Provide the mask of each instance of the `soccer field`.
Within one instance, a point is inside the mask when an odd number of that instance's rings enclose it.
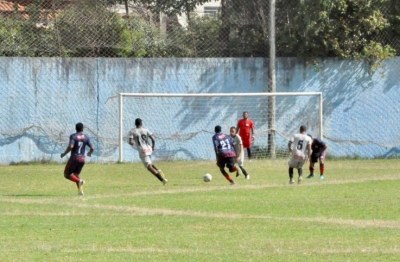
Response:
[[[288,185],[287,165],[285,160],[255,160],[244,163],[252,179],[236,178],[236,185],[232,186],[223,178],[214,162],[156,162],[156,166],[164,171],[169,181],[165,187],[140,164],[86,164],[81,175],[85,182],[85,196],[78,196],[75,184],[63,178],[63,164],[1,166],[0,227],[0,261],[215,261],[400,261],[400,181],[399,160],[393,159],[365,160],[327,160],[326,164],[325,180],[314,179],[303,179],[303,184]],[[201,180],[204,173],[213,174],[213,180],[207,184]],[[304,177],[308,175],[306,167]]]

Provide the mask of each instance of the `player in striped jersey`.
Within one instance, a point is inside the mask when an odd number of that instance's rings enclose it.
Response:
[[[221,126],[217,125],[214,130],[215,130],[215,134],[212,138],[218,167],[220,168],[220,171],[223,175],[232,185],[236,185],[234,181],[225,170],[225,166],[229,168],[229,172],[234,173],[232,172],[237,172],[237,168],[235,166],[235,160],[236,154],[234,148],[234,141],[232,137],[221,132]]]

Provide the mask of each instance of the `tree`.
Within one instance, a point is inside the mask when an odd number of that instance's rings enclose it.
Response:
[[[129,54],[131,48],[130,43],[130,36],[125,23],[119,16],[111,12],[101,5],[96,7],[85,2],[63,12],[59,17],[56,27],[60,31],[61,43],[68,51],[71,56],[96,57],[112,57],[125,56]]]
[[[281,1],[276,16],[286,18],[279,21],[277,25],[278,36],[277,39],[278,53],[282,56],[319,57],[332,57],[366,59],[372,63],[376,59],[384,59],[394,55],[392,48],[378,41],[377,36],[383,31],[390,26],[389,22],[382,12],[377,8],[389,0],[305,0],[301,1]]]

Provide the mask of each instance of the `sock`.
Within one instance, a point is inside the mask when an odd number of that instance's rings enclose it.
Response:
[[[163,177],[159,174],[154,175],[162,182],[163,182],[164,178],[163,180]]]
[[[324,173],[324,164],[322,164],[324,163],[320,164],[320,175],[323,175]]]
[[[72,174],[66,179],[68,179],[74,182],[78,183],[80,180],[81,179],[74,174]]]
[[[233,181],[229,175],[225,170],[221,170],[221,172],[226,179],[230,182],[234,182]]]
[[[289,168],[289,178],[292,179],[293,179],[293,168]]]
[[[298,172],[299,177],[301,177],[303,172],[302,168],[300,168],[299,167]]]
[[[239,166],[245,176],[247,177],[248,175],[247,171],[243,168],[244,167]]]
[[[314,167],[309,167],[310,174],[314,174]]]

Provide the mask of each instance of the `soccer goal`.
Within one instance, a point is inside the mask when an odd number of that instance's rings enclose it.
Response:
[[[211,138],[214,133],[214,127],[220,124],[223,132],[229,134],[230,127],[237,125],[238,120],[242,118],[243,112],[247,111],[251,120],[255,123],[255,138],[252,145],[252,152],[254,159],[288,157],[287,143],[293,134],[298,133],[300,125],[306,125],[309,133],[316,137],[323,137],[323,98],[321,92],[287,92],[283,93],[224,93],[190,94],[133,93],[119,93],[119,161],[124,163],[124,155],[129,154],[129,161],[137,160],[138,154],[128,143],[128,134],[130,129],[134,127],[135,118],[141,118],[143,122],[143,127],[147,128],[154,134],[156,141],[156,147],[153,157],[159,160],[211,160],[215,159]]]

